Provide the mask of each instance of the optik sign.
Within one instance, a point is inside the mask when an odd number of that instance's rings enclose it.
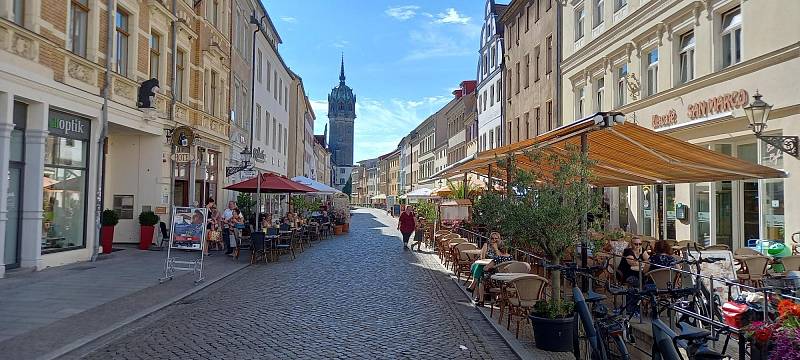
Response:
[[[89,139],[90,126],[90,122],[87,120],[74,115],[54,110],[51,110],[49,114],[48,127],[50,134],[59,135],[64,137],[84,140]]]

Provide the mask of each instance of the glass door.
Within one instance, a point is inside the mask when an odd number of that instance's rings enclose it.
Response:
[[[675,185],[657,185],[656,188],[659,200],[658,205],[657,219],[658,227],[658,239],[676,239],[675,224],[676,217],[675,206]]]
[[[642,209],[641,234],[647,236],[654,236],[653,232],[654,222],[653,211],[656,200],[652,185],[645,185],[641,187],[641,201],[640,201]]]
[[[6,223],[5,236],[5,248],[3,262],[8,270],[10,268],[15,268],[19,266],[20,241],[19,231],[20,227],[22,192],[22,168],[12,163],[10,165],[8,177],[7,202],[8,218]]]
[[[728,245],[733,250],[733,183],[730,181],[715,182],[715,202],[714,211],[716,226],[716,244]]]
[[[711,183],[699,183],[694,185],[694,213],[692,230],[693,228],[693,240],[705,246],[711,244],[711,199],[710,195],[711,191]]]

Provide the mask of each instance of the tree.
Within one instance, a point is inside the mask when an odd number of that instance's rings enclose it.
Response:
[[[350,198],[352,194],[352,175],[351,175],[348,180],[344,187],[343,186],[342,192],[349,196]]]
[[[246,221],[250,221],[253,219],[254,209],[256,205],[256,201],[250,194],[244,193],[238,193],[236,201],[236,204],[240,211],[243,217]]]
[[[477,187],[469,182],[457,181],[453,182],[448,180],[447,185],[450,191],[449,197],[452,199],[471,199],[477,192]]]
[[[581,240],[581,220],[587,213],[596,213],[600,208],[600,199],[597,192],[593,192],[588,184],[592,181],[591,169],[593,162],[575,146],[567,146],[565,150],[556,150],[548,152],[535,151],[524,154],[529,163],[535,164],[531,170],[515,169],[516,178],[515,185],[516,198],[510,198],[505,211],[504,227],[517,243],[525,243],[540,251],[553,263],[559,263],[569,251],[574,250]],[[560,303],[561,284],[560,271],[552,271],[551,276],[551,298]]]

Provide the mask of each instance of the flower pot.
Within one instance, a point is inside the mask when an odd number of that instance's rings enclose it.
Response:
[[[556,352],[571,352],[573,349],[573,340],[575,325],[575,317],[562,318],[558,319],[541,318],[530,314],[529,319],[531,320],[536,347],[542,350]]]
[[[342,226],[342,231],[345,232],[349,232],[349,223],[344,223]]]
[[[343,228],[343,226],[341,225],[335,225],[334,228],[334,235],[338,235],[342,234]]]
[[[154,226],[150,226],[140,225],[140,237],[139,250],[149,250],[152,243],[155,228]]]
[[[771,346],[767,344],[753,344],[751,348],[751,360],[768,360],[770,354]]]
[[[100,238],[100,242],[103,249],[103,254],[110,254],[112,251],[112,247],[114,234],[114,230],[115,226],[111,225],[103,225],[101,228]]]

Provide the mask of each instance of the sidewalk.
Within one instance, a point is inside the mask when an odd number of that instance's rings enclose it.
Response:
[[[7,278],[0,280],[0,353],[18,359],[47,359],[59,356],[193,293],[249,265],[246,256],[237,261],[218,252],[204,260],[204,282],[194,285],[196,276],[190,272],[177,272],[173,280],[160,284],[158,279],[163,276],[166,251],[142,251],[129,246],[120,251],[101,256],[97,262],[84,262],[36,272],[7,273]],[[198,253],[177,253],[181,256],[195,255]]]

